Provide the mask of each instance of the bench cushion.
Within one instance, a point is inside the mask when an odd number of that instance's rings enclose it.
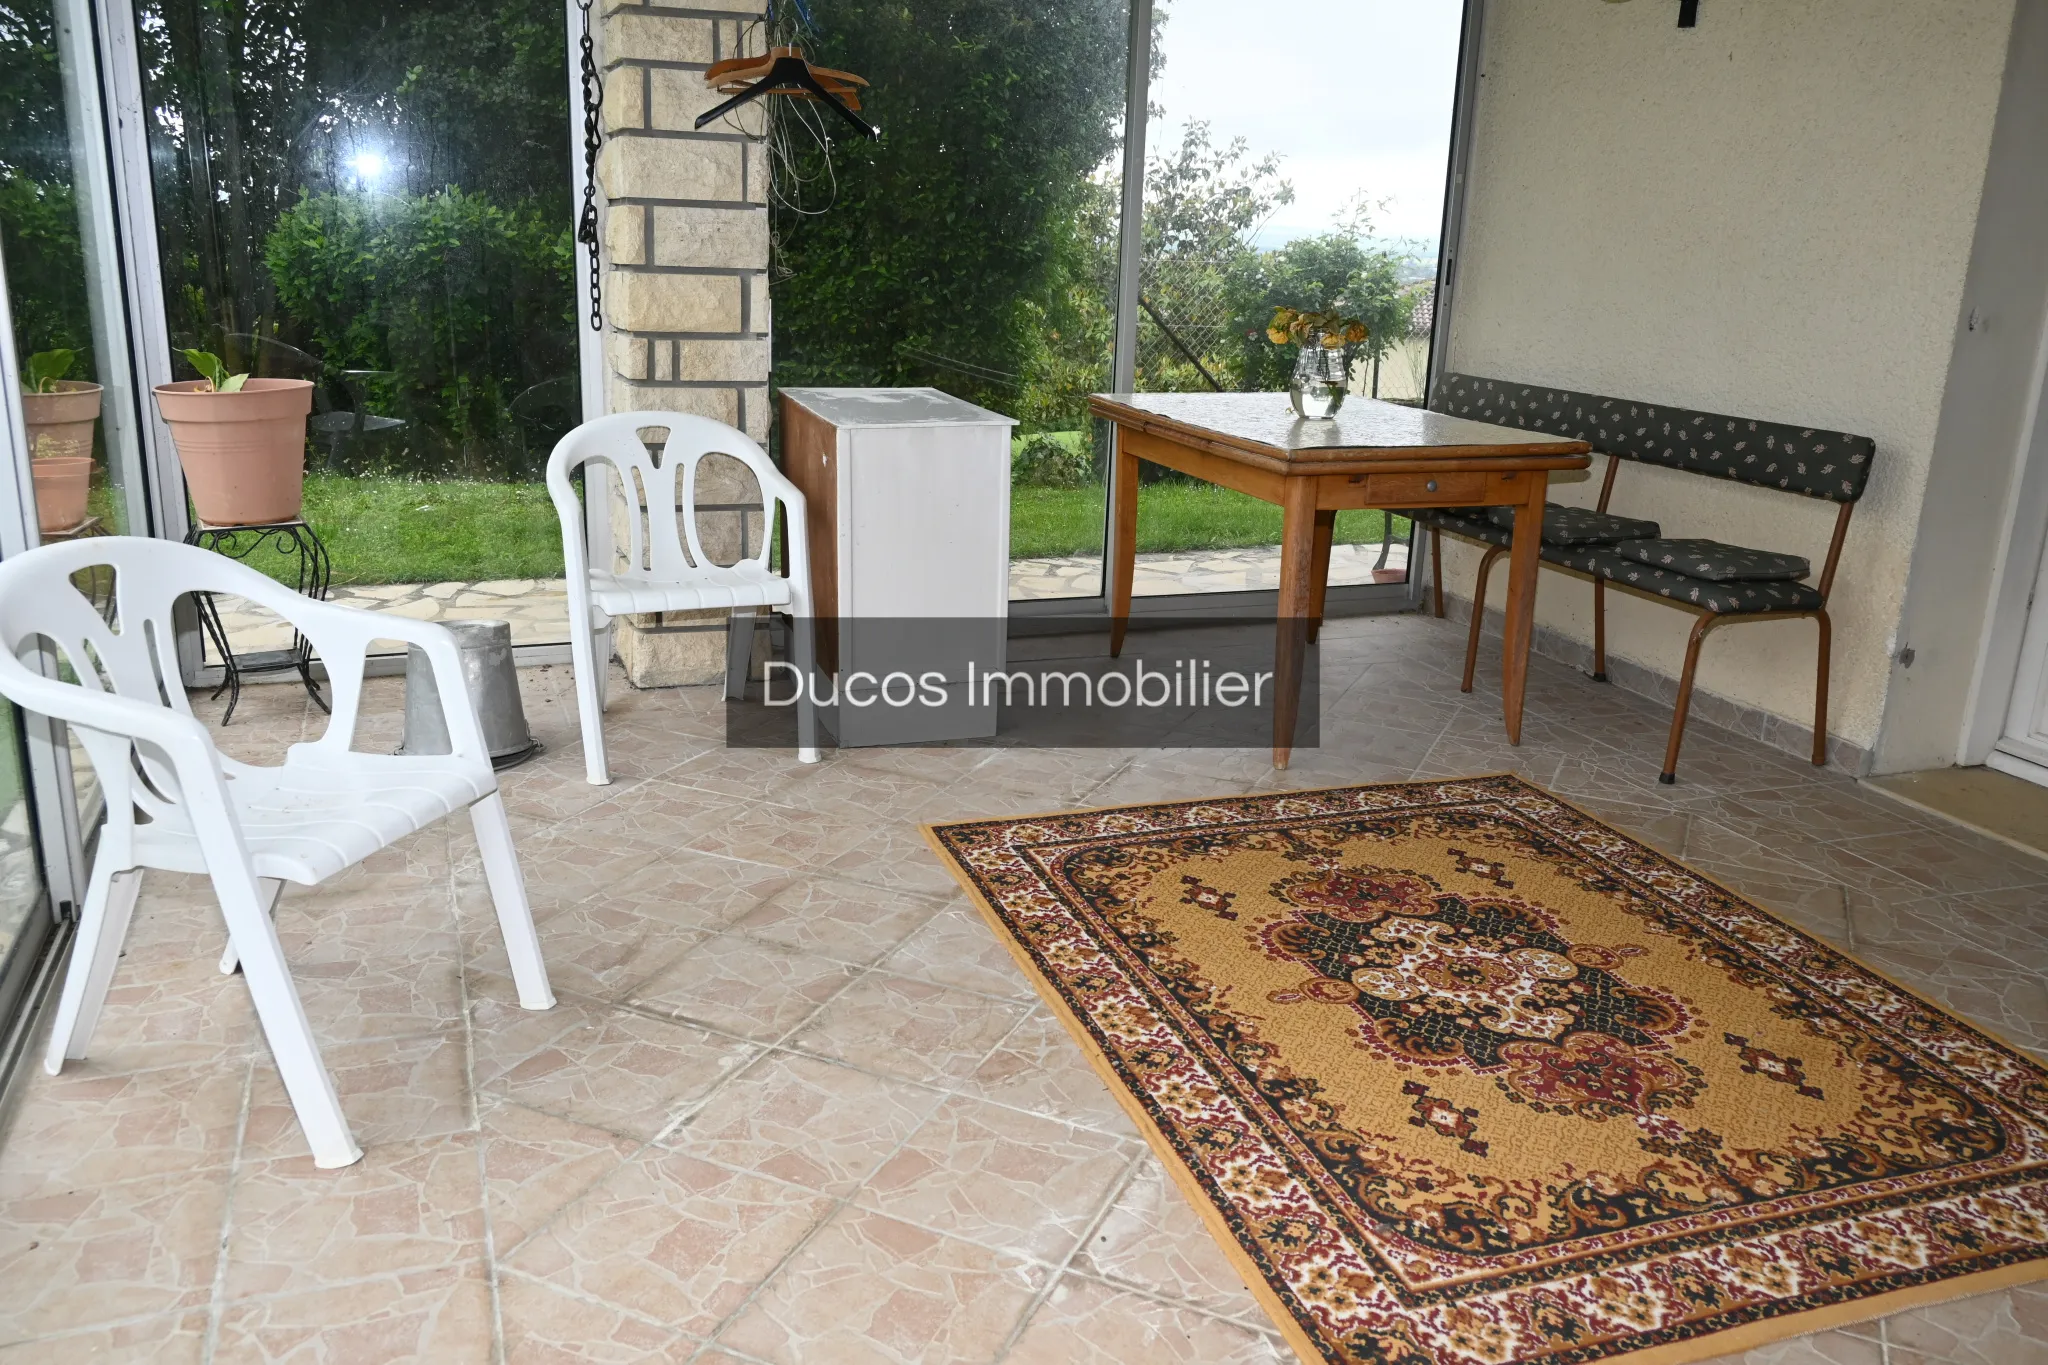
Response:
[[[1705,539],[1670,539],[1642,538],[1619,542],[1614,547],[1619,555],[1652,567],[1671,569],[1692,577],[1721,582],[1797,580],[1807,578],[1812,568],[1805,557],[1751,549]]]
[[[1866,486],[1874,456],[1874,442],[1865,437],[1683,409],[1556,388],[1460,374],[1445,374],[1437,380],[1428,406],[1438,412],[1590,442],[1597,452],[1840,502],[1857,501]]]
[[[1621,541],[1653,539],[1662,533],[1657,523],[1579,507],[1548,503],[1544,512],[1541,539],[1547,545],[1613,544]],[[1512,531],[1517,509],[1511,506],[1485,508],[1486,519],[1502,530]]]
[[[1409,514],[1413,520],[1436,530],[1491,544],[1505,546],[1511,543],[1510,533],[1493,524],[1486,516],[1491,509],[1480,507],[1463,507],[1459,508],[1419,510]]]
[[[1546,547],[1542,557],[1553,563],[1721,614],[1820,610],[1825,604],[1819,592],[1806,584],[1787,580],[1716,582],[1649,565],[1620,555],[1612,546]]]
[[[1550,546],[1568,546],[1611,543],[1624,539],[1652,537],[1658,531],[1655,523],[1585,509],[1547,504],[1541,543]],[[1468,507],[1414,512],[1412,519],[1438,530],[1501,546],[1511,545],[1514,507]]]

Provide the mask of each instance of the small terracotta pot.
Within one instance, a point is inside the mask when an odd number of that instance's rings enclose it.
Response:
[[[33,489],[37,507],[39,528],[43,534],[71,531],[87,519],[89,487],[94,461],[89,455],[39,456],[31,461]]]
[[[154,391],[160,412],[171,429],[195,509],[201,521],[213,526],[249,525],[291,521],[299,516],[302,506],[306,428],[313,397],[312,381],[275,378],[250,378],[238,393],[200,392],[205,381],[191,380],[156,386]]]
[[[99,384],[82,381],[58,381],[52,392],[22,393],[21,400],[30,451],[33,457],[91,457],[95,424],[101,412],[103,389]]]
[[[1371,572],[1373,583],[1378,584],[1402,583],[1407,580],[1407,570],[1403,568],[1374,568]]]

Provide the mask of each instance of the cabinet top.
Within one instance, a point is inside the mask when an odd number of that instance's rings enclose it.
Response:
[[[784,398],[798,404],[834,427],[891,427],[957,424],[1015,426],[1015,420],[932,388],[787,388],[779,390]]]

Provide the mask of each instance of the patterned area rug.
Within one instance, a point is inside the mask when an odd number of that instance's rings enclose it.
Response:
[[[1688,1361],[2048,1274],[2048,1069],[1684,867],[1511,776],[1141,806],[929,827],[930,837],[1151,1141],[1304,1361],[1391,1365]]]

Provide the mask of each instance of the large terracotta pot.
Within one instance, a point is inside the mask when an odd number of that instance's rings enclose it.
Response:
[[[91,457],[95,424],[101,412],[103,386],[85,381],[58,381],[52,392],[22,393],[21,401],[31,455],[38,457]]]
[[[40,456],[32,460],[31,465],[39,528],[44,534],[71,531],[86,521],[93,459],[88,455]]]
[[[294,520],[301,512],[307,419],[312,407],[312,381],[275,378],[250,378],[241,391],[232,393],[200,392],[205,381],[191,380],[156,386],[155,393],[160,412],[171,429],[195,510],[203,523],[216,526],[261,524]]]

